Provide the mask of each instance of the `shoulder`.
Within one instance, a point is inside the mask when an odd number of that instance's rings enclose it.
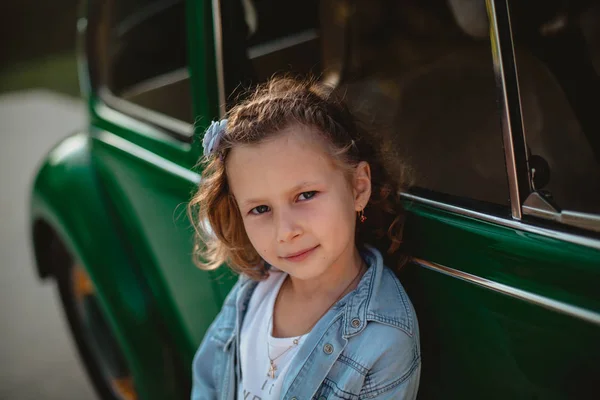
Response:
[[[360,334],[351,338],[348,348],[348,355],[352,358],[360,362],[366,369],[371,370],[377,366],[397,366],[392,370],[397,371],[399,367],[409,370],[412,366],[420,360],[420,344],[418,330],[414,330],[413,334],[408,334],[404,329],[398,329],[395,325],[373,321],[368,323]]]
[[[241,274],[225,299],[220,313],[215,320],[215,323],[229,325],[235,325],[235,319],[238,309],[238,307],[243,319],[248,312],[254,310],[261,303],[268,299],[273,293],[273,289],[277,288],[285,277],[285,273],[278,271],[272,271],[266,279],[259,281],[254,280],[246,275]]]
[[[248,276],[244,274],[240,274],[238,277],[236,282],[226,297],[222,305],[222,309],[229,307],[236,307],[240,298],[242,298],[245,296],[250,297],[259,282],[255,281]]]
[[[361,333],[351,338],[344,352],[343,361],[349,366],[359,371],[364,377],[364,381],[359,398],[378,398],[393,399],[400,398],[404,399],[415,398],[420,378],[421,364],[421,356],[418,329],[414,331],[412,335],[392,324],[382,323],[373,321],[368,323]]]
[[[407,335],[412,336],[418,333],[416,313],[407,293],[397,277],[385,264],[381,253],[377,248],[366,245],[361,254],[370,267],[359,284],[354,297],[349,303],[349,312],[356,314],[366,321],[378,322],[404,331]]]
[[[365,379],[360,398],[415,398],[420,378],[421,364],[421,355],[418,325],[412,306],[409,301],[406,305],[398,305],[397,308],[402,310],[394,313],[385,312],[374,316],[372,321],[368,322],[363,332],[355,337],[355,342],[353,346],[355,353],[348,358],[362,360],[366,371]],[[396,291],[395,295],[404,300],[405,292]]]
[[[370,378],[378,382],[377,388],[385,382],[394,382],[398,383],[409,377],[420,368],[420,344],[418,320],[413,306],[403,286],[391,269],[383,266],[378,277],[374,277],[375,282],[372,287],[368,302],[366,313],[367,322],[362,331],[351,338],[346,352],[347,356],[369,371]]]
[[[203,344],[207,344],[212,341],[222,345],[229,344],[235,328],[237,311],[239,300],[243,293],[252,287],[252,280],[248,277],[244,275],[240,275],[226,297],[219,312],[213,320],[204,337]]]
[[[223,307],[228,306],[234,306],[236,302],[239,291],[240,292],[241,288],[245,286],[251,282],[251,279],[247,276],[241,273],[238,277],[236,282],[226,297],[223,303]]]
[[[369,322],[362,333],[356,337],[356,342],[363,351],[370,354],[369,361],[370,366],[374,365],[383,358],[389,357],[399,362],[411,364],[415,361],[420,358],[420,346],[418,333],[410,335],[405,331],[390,325],[374,322]]]
[[[367,320],[380,323],[400,330],[410,337],[418,336],[418,323],[416,313],[408,295],[400,281],[393,272],[389,268],[384,266],[382,270],[382,275],[378,286],[375,290],[370,300],[367,312]]]

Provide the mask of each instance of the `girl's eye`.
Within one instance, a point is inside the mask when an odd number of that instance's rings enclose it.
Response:
[[[315,196],[317,192],[315,191],[309,191],[301,193],[298,197],[298,200],[302,201],[307,200]]]
[[[254,208],[250,211],[252,214],[259,215],[269,211],[269,207],[265,205],[261,205]]]

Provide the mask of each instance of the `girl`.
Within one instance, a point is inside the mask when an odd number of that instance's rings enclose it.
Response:
[[[418,324],[412,304],[398,279],[383,263],[380,251],[367,243],[383,246],[393,253],[401,242],[402,214],[397,188],[381,167],[377,156],[346,107],[322,86],[280,77],[259,87],[228,112],[228,118],[210,126],[203,141],[207,161],[198,192],[190,203],[190,215],[197,228],[195,252],[206,261],[197,261],[202,268],[212,269],[226,262],[241,276],[206,334],[194,358],[192,399],[304,400],[313,399],[415,399],[417,392],[421,367]]]

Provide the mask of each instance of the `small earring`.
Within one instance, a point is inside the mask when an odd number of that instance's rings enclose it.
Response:
[[[360,222],[363,223],[365,222],[367,218],[364,214],[364,209],[362,210],[358,212],[357,212]]]

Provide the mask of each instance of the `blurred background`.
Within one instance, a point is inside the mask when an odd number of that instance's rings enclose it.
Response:
[[[76,77],[75,40],[75,25],[79,1],[73,0],[60,0],[52,2],[44,2],[33,0],[5,1],[0,5],[0,13],[2,20],[0,27],[0,93],[4,94],[8,92],[34,88],[46,88],[53,91],[72,96],[78,96],[78,86]]]
[[[75,43],[75,29],[78,1],[72,0],[42,1],[22,0],[0,2],[0,222],[0,303],[0,399],[95,399],[95,395],[81,365],[59,305],[59,298],[52,281],[41,282],[35,274],[34,261],[30,246],[27,216],[29,192],[37,165],[54,144],[85,124],[84,104],[80,99],[76,70]]]

